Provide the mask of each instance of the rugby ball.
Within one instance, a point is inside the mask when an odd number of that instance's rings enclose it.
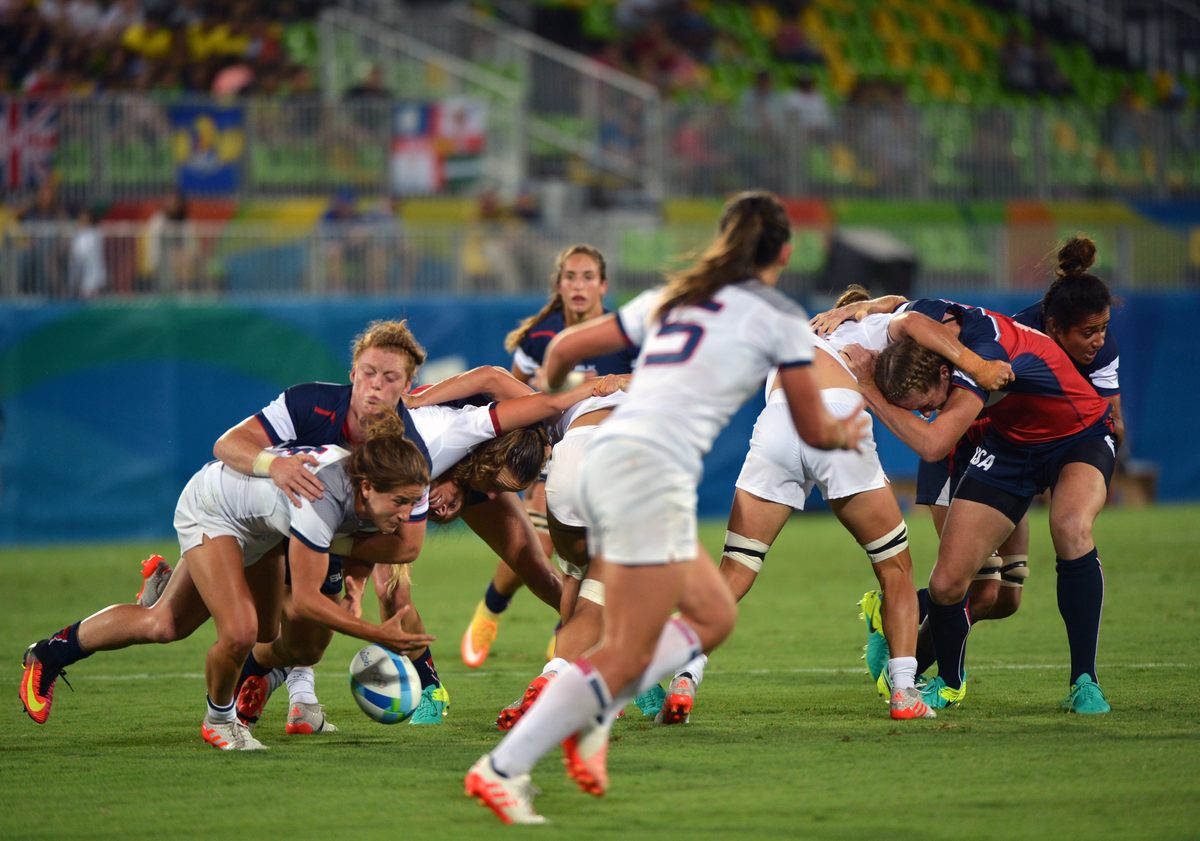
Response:
[[[412,663],[407,657],[392,652],[378,645],[372,644],[363,648],[354,656],[349,669],[349,677],[352,694],[357,704],[367,716],[381,723],[392,724],[405,720],[415,711],[421,699],[421,686],[420,679]]]

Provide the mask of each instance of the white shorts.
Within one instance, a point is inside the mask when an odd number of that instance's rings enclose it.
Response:
[[[587,523],[583,515],[580,493],[580,477],[585,451],[599,425],[591,425],[568,430],[560,441],[554,445],[548,467],[545,492],[548,511],[560,524],[586,529]]]
[[[243,548],[244,566],[253,565],[268,551],[282,541],[282,535],[274,531],[265,532],[261,529],[252,531],[232,517],[223,502],[224,498],[221,485],[222,463],[210,462],[192,477],[183,490],[178,501],[174,518],[174,526],[177,532],[181,555],[201,544],[204,537],[233,536]]]
[[[795,429],[786,400],[781,390],[776,390],[756,421],[748,453],[735,486],[761,498],[800,510],[804,509],[806,498],[815,485],[827,502],[887,486],[888,481],[879,460],[871,428],[859,442],[861,452],[842,450],[819,450],[804,443]],[[859,392],[848,389],[825,389],[820,392],[824,406],[837,418],[847,418],[862,401]]]
[[[623,565],[649,565],[692,560],[696,557],[697,533],[696,508],[697,502],[696,477],[672,460],[657,446],[641,439],[622,437],[607,437],[591,442],[584,460],[580,493],[588,529],[588,544],[591,555],[603,557],[605,562]]]

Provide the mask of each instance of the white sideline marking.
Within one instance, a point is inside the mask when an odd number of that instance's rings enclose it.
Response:
[[[801,667],[786,669],[762,669],[738,670],[713,668],[714,673],[738,676],[759,676],[777,674],[840,674],[857,675],[865,673],[865,666],[858,668],[841,668]],[[169,679],[203,679],[205,674],[197,672],[170,673],[92,674],[87,675],[88,680],[109,681],[131,681]],[[985,664],[972,664],[972,671],[983,673],[990,671],[1025,671],[1069,669],[1069,664]],[[1100,663],[1099,668],[1103,671],[1112,669],[1124,670],[1193,669],[1195,664],[1168,662],[1150,662],[1146,663]],[[530,670],[494,670],[472,671],[454,675],[456,677],[529,676]],[[318,668],[322,675],[332,674],[336,671],[331,668]]]

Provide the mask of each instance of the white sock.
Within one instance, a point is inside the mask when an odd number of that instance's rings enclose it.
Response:
[[[699,686],[703,679],[704,672],[708,659],[707,655],[701,654],[687,663],[684,667],[675,673],[675,677],[677,678],[686,673],[692,677],[695,687]]]
[[[231,723],[237,720],[236,713],[236,698],[226,706],[221,706],[214,703],[211,697],[206,696],[207,715],[208,719],[211,723]]]
[[[571,664],[549,683],[529,710],[491,753],[492,766],[501,774],[511,776],[529,773],[539,759],[568,737],[594,721],[611,703],[611,695],[601,676],[584,661],[582,669],[579,664]]]
[[[550,673],[560,673],[570,665],[569,661],[559,657],[555,657],[549,661],[543,669],[541,674],[544,676]]]
[[[918,659],[914,657],[897,657],[889,660],[887,666],[893,690],[894,691],[913,687]]]
[[[650,664],[639,680],[623,688],[614,698],[613,704],[616,712],[620,711],[639,694],[648,690],[663,678],[674,673],[676,669],[702,656],[699,638],[694,631],[682,618],[674,617],[665,624],[659,638]]]
[[[286,680],[289,694],[289,704],[295,704],[299,703],[312,704],[319,703],[315,691],[315,675],[312,667],[293,667],[288,672]]]

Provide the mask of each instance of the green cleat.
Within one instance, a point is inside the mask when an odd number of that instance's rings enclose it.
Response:
[[[965,699],[967,685],[965,675],[961,687],[955,689],[947,686],[943,678],[939,675],[932,679],[921,691],[922,698],[928,707],[935,710],[956,707]]]
[[[635,698],[635,702],[645,717],[650,718],[655,718],[662,708],[666,698],[666,693],[660,685],[656,684],[651,688],[640,694]]]
[[[1069,696],[1061,702],[1060,706],[1063,711],[1089,715],[1106,714],[1111,711],[1111,707],[1107,701],[1101,688],[1092,679],[1090,675],[1082,674],[1072,686]]]
[[[865,593],[858,604],[862,611],[859,617],[865,620],[867,631],[867,642],[864,648],[864,656],[869,674],[881,698],[885,701],[890,701],[892,690],[887,666],[890,658],[890,648],[883,633],[882,612],[882,593],[876,589]]]
[[[408,720],[411,725],[434,725],[441,724],[443,719],[448,713],[450,702],[448,691],[441,685],[430,685],[423,689],[421,699],[416,709]]]

